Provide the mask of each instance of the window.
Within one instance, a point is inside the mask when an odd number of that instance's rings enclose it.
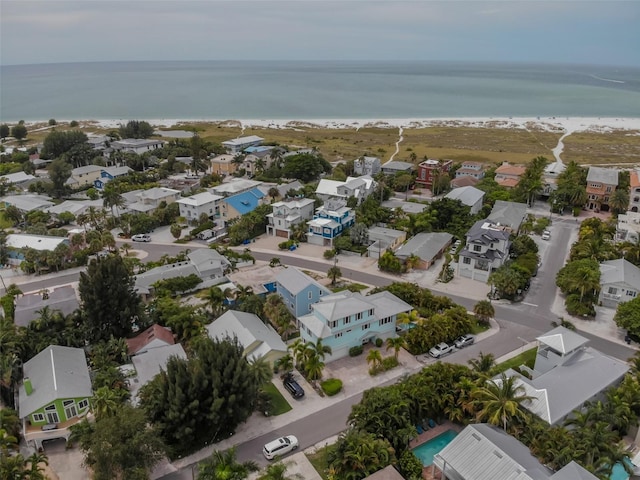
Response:
[[[617,294],[617,288],[613,287],[609,287],[608,292],[608,293],[613,295]]]
[[[474,245],[473,247],[473,251],[476,252],[481,252],[482,248],[482,246],[478,245]]]
[[[334,335],[335,336],[333,337],[337,339],[338,338],[342,337],[343,335],[343,333],[341,332],[338,333]]]
[[[89,400],[85,399],[78,402],[78,408],[81,410],[83,410],[87,408],[88,406],[88,401]]]
[[[65,411],[65,415],[67,419],[73,418],[73,417],[77,416],[77,412],[75,404],[76,403],[72,400],[65,400],[67,401],[63,401],[63,406]]]
[[[356,320],[361,320],[363,318],[363,314],[364,313],[360,312],[356,314]]]
[[[330,321],[329,323],[329,327],[332,328],[336,328],[337,326],[337,322],[338,324],[337,320],[333,320],[335,321]]]
[[[308,293],[308,299],[312,299],[312,293],[310,290]]]
[[[43,422],[44,420],[44,415],[40,413],[34,413],[32,416],[32,421],[35,422]]]
[[[626,293],[626,295],[632,297],[636,297],[637,293],[637,292],[629,290]]]
[[[612,187],[611,186],[607,186],[606,188],[606,192],[609,193],[612,191]]]
[[[343,321],[345,325],[350,323],[351,321],[351,317],[349,316],[345,317],[344,317]]]
[[[323,295],[323,291],[321,289],[319,292],[319,296],[322,296]]]
[[[463,264],[465,264],[470,265],[471,263],[471,258],[467,257],[464,257],[463,260]]]
[[[374,310],[372,309],[371,309],[368,311],[368,315],[371,316],[375,315],[374,314]]]
[[[371,324],[367,323],[362,325],[362,330],[364,330],[369,329],[370,325]]]
[[[386,317],[386,318],[379,320],[379,326],[381,326],[392,322],[392,318],[390,317]]]

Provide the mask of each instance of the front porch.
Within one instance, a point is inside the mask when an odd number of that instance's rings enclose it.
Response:
[[[67,441],[71,435],[70,427],[82,421],[88,415],[84,414],[81,416],[75,417],[66,421],[57,424],[55,429],[44,431],[42,429],[42,425],[32,425],[26,420],[23,421],[23,435],[27,444],[30,444],[38,450],[43,449],[43,441],[52,439],[63,438]]]

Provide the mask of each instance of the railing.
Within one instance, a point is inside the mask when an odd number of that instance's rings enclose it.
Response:
[[[621,299],[621,295],[617,295],[608,293],[603,293],[603,298],[608,299],[615,300],[619,300]]]

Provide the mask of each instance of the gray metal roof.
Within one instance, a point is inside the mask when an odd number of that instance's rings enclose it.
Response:
[[[374,307],[366,298],[359,294],[343,295],[341,291],[340,293],[324,297],[317,303],[313,305],[313,309],[322,315],[328,321],[332,321],[364,311]]]
[[[462,187],[456,188],[450,191],[445,197],[451,199],[455,200],[459,200],[463,205],[473,206],[485,196],[485,192],[476,188],[472,186],[464,186]]]
[[[538,341],[550,347],[563,355],[565,355],[583,346],[588,343],[588,339],[562,326],[559,326],[541,336],[537,337]]]
[[[399,161],[388,161],[380,167],[384,170],[384,169],[402,171],[415,169],[415,164],[411,163]]]
[[[388,466],[364,478],[364,480],[404,480],[404,478],[392,465],[388,465]]]
[[[51,345],[24,364],[24,378],[29,378],[33,389],[31,394],[27,395],[23,383],[19,388],[19,414],[22,419],[35,411],[50,404],[57,399],[92,397],[91,383],[84,350],[82,349],[55,345]]]
[[[640,291],[640,268],[624,259],[618,259],[602,262],[600,265],[600,270],[601,276],[600,281],[600,285],[605,285],[619,283],[625,283],[635,289]]]
[[[40,293],[18,296],[15,301],[15,316],[14,321],[16,325],[23,326],[27,326],[30,322],[39,317],[38,311],[45,307],[49,307],[53,311],[59,311],[65,315],[69,315],[79,307],[79,302],[74,289],[70,286],[63,286],[55,289],[48,294],[48,298],[44,299]]]
[[[551,476],[551,480],[598,480],[598,477],[589,472],[583,467],[574,461],[572,461],[561,469],[553,475]]]
[[[296,295],[310,285],[315,285],[319,290],[328,295],[331,292],[326,288],[313,279],[301,271],[294,267],[288,267],[277,274],[275,280],[285,288],[289,292],[293,295]]]
[[[487,219],[495,223],[508,226],[514,230],[518,230],[520,226],[527,214],[527,205],[523,203],[512,202],[497,200],[490,214]]]
[[[447,445],[441,452],[434,457],[434,464],[443,471],[447,478],[454,480],[549,480],[553,472],[538,461],[531,453],[528,447],[498,428],[485,424],[474,424],[468,426]]]
[[[188,276],[192,274],[199,275],[195,265],[188,261],[165,265],[154,268],[148,271],[135,276],[135,286],[136,290],[142,293],[146,293],[151,286],[158,281],[174,278]]]
[[[187,356],[181,344],[173,344],[149,349],[139,354],[132,357],[132,362],[135,367],[137,374],[137,380],[136,391],[141,387],[150,381],[162,370],[166,370],[166,366],[170,358],[175,356],[182,359],[187,359]]]
[[[434,259],[438,253],[450,243],[453,237],[451,234],[443,232],[431,232],[429,233],[421,233],[416,235],[409,240],[396,251],[396,256],[400,258],[404,258],[408,257],[412,254],[416,255],[424,260],[430,261]]]
[[[510,235],[508,231],[497,227],[488,220],[479,220],[467,231],[467,245],[464,250],[468,249],[469,244],[474,243],[485,244],[485,245],[503,240],[508,240]]]
[[[616,186],[618,185],[619,179],[618,170],[613,168],[607,168],[591,166],[588,171],[587,178],[587,182],[596,182]]]
[[[422,213],[428,206],[427,204],[414,202],[403,201],[395,199],[391,199],[382,203],[382,207],[393,209],[397,208],[401,208],[404,212],[413,214]]]

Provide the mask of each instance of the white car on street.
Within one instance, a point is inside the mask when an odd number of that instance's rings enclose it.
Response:
[[[542,240],[550,240],[551,232],[547,230],[544,230],[541,236]]]
[[[131,237],[132,241],[137,242],[149,242],[152,240],[151,239],[150,235],[146,234],[136,234],[138,235],[134,235]]]
[[[455,347],[446,343],[442,342],[429,350],[429,354],[433,357],[435,358],[439,358],[442,356],[452,352],[453,351]]]
[[[297,437],[290,435],[288,436],[281,437],[273,441],[266,444],[263,448],[263,454],[268,460],[272,460],[276,457],[280,457],[298,448],[299,443]]]

